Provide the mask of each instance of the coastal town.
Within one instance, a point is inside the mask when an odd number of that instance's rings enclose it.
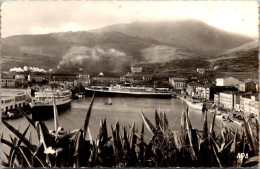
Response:
[[[260,168],[259,157],[259,115],[260,109],[259,84],[259,2],[255,1],[114,1],[101,2],[95,1],[3,1],[1,11],[1,151],[1,165],[5,168],[171,168],[245,168],[249,167]]]
[[[51,82],[55,82],[62,83],[66,89],[68,89],[72,91],[74,98],[78,96],[79,91],[83,94],[86,94],[85,87],[107,87],[117,85],[125,86],[146,87],[154,88],[170,92],[172,97],[199,103],[209,103],[208,109],[218,111],[220,116],[222,113],[229,112],[233,119],[237,117],[241,118],[245,115],[251,118],[259,118],[259,99],[258,95],[259,87],[257,78],[248,79],[250,72],[221,72],[213,76],[211,72],[204,68],[198,68],[192,72],[184,74],[175,71],[171,76],[154,74],[144,69],[143,67],[131,66],[126,74],[120,76],[112,74],[100,72],[99,74],[89,75],[91,74],[67,74],[39,71],[31,71],[34,69],[26,67],[17,69],[21,71],[11,71],[2,73],[2,94],[1,92],[2,102],[1,106],[2,112],[2,118],[8,118],[17,117],[17,107],[21,108],[25,110],[30,110],[29,104],[35,91],[39,91],[43,87],[47,85]]]

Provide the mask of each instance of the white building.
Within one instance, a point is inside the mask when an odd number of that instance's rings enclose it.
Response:
[[[1,87],[14,88],[15,86],[15,76],[11,75],[2,75],[1,83]]]
[[[201,74],[205,74],[205,69],[203,68],[197,68],[197,73]]]
[[[214,95],[214,104],[218,106],[220,103],[220,98],[218,93],[217,93],[215,94]]]
[[[241,107],[242,111],[244,111],[246,115],[253,114],[258,117],[259,117],[259,108],[260,108],[258,95],[250,95],[248,96],[241,96],[240,109]]]
[[[138,73],[142,72],[142,67],[135,67],[131,66],[131,72],[134,73]]]
[[[226,108],[232,110],[234,109],[234,92],[228,91],[224,92],[220,92],[219,94],[219,98],[220,106],[223,106],[221,107]]]
[[[172,85],[174,89],[180,89],[178,90],[185,89],[187,88],[187,79],[183,78],[169,78],[169,81],[171,85]]]
[[[195,88],[197,89],[196,90],[195,94],[197,97],[198,98],[208,100],[210,99],[210,87],[208,86],[199,86]]]
[[[232,77],[228,77],[226,78],[217,78],[216,81],[216,86],[234,86],[239,84],[241,82],[237,79]]]
[[[84,74],[79,74],[78,73],[77,78],[81,79],[85,78],[83,79],[90,79],[90,75]]]
[[[27,91],[25,90],[16,90],[2,89],[1,98],[1,107],[2,113],[16,109],[16,107],[25,107],[23,106],[28,105],[28,102],[26,100],[28,96],[27,95]]]

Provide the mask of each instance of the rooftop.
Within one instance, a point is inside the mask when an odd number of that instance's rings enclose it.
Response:
[[[224,91],[219,93],[232,94],[236,94],[238,92],[234,91]]]
[[[171,80],[182,81],[187,81],[187,79],[185,78],[176,78],[170,77]]]
[[[3,100],[7,100],[12,99],[15,97],[9,96],[1,96],[2,101]]]
[[[216,78],[216,80],[219,79],[229,79],[227,78],[237,79],[233,77],[222,77],[220,78]]]

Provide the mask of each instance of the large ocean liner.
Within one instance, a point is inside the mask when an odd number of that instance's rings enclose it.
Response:
[[[46,114],[49,113],[53,113],[54,98],[55,96],[55,102],[58,110],[68,108],[66,107],[70,106],[72,99],[72,92],[69,90],[62,88],[57,88],[45,87],[47,88],[42,88],[40,91],[36,92],[34,97],[32,97],[32,100],[30,104],[32,109],[33,114],[37,114],[42,113]]]
[[[172,94],[170,90],[167,88],[160,88],[142,87],[124,86],[119,85],[115,85],[115,86],[106,87],[102,86],[97,86],[85,87],[85,90],[87,95],[92,95],[95,91],[95,96],[109,96],[107,97],[114,96],[127,96],[146,97],[154,97],[167,98],[171,98]]]

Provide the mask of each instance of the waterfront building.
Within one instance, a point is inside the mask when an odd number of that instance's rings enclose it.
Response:
[[[245,97],[240,96],[239,110],[242,112],[244,112],[245,111],[244,104]]]
[[[131,72],[134,73],[138,73],[142,72],[142,67],[137,67],[131,66]]]
[[[51,81],[62,82],[60,83],[68,82],[72,82],[77,79],[77,75],[75,74],[62,74],[54,73],[56,74],[51,74]]]
[[[237,91],[237,88],[230,86],[216,86],[209,83],[204,84],[206,83],[190,82],[192,83],[187,84],[187,91],[186,89],[187,94],[193,97],[204,100],[214,100],[214,94],[216,94],[225,91]]]
[[[234,92],[232,91],[223,91],[225,92],[220,92],[219,94],[220,100],[219,98],[220,102],[220,106],[227,109],[232,110],[234,109]]]
[[[238,86],[239,91],[245,92],[249,92],[256,93],[257,91],[257,84],[254,82],[250,80],[246,80],[248,81],[240,82],[239,84],[239,88]]]
[[[209,90],[208,87],[209,86],[201,83],[196,82],[192,82],[188,84],[187,83],[187,88],[186,90],[187,94],[193,97],[200,99],[204,98],[204,94],[206,98],[206,96]],[[201,97],[203,98],[200,98]]]
[[[16,76],[15,74],[15,80],[20,80],[18,79],[24,80],[25,78],[25,76],[21,74],[17,74]]]
[[[205,100],[210,100],[210,86],[208,85],[200,85],[196,87],[196,91],[195,94],[197,98]]]
[[[120,76],[120,82],[128,82],[134,84],[145,84],[151,82],[153,79],[153,75],[149,74],[145,74],[141,73],[142,74],[127,73],[126,75]]]
[[[104,84],[102,85],[116,84],[120,82],[120,77],[113,75],[105,75],[101,72],[102,74],[92,76],[91,79],[91,83],[94,84]]]
[[[243,110],[240,105],[241,101],[241,96],[242,96],[246,93],[239,91],[237,92],[235,92],[234,95],[234,107],[235,111],[243,111]]]
[[[258,94],[254,94],[256,95],[252,95],[251,98],[251,104],[250,113],[253,114],[258,118],[259,116],[259,110],[260,106]]]
[[[240,103],[235,102],[234,109],[234,110],[239,112],[240,110]]]
[[[46,79],[42,77],[35,76],[33,77],[32,78],[32,82],[40,83],[44,81]]]
[[[142,76],[134,76],[133,79],[132,83],[135,84],[143,84],[144,81]]]
[[[183,78],[171,78],[170,76],[169,81],[169,82],[173,88],[173,89],[182,90],[187,88],[187,79]]]
[[[21,74],[20,75],[16,74],[18,75],[15,75],[15,86],[19,88],[20,87],[27,87],[28,85],[28,81],[25,76]]]
[[[147,81],[146,82],[154,80],[153,79],[153,75],[151,74],[142,74],[143,81]]]
[[[79,79],[89,79],[90,77],[90,75],[86,74],[78,74],[77,77]]]
[[[196,88],[199,84],[196,82],[194,81],[192,82],[188,84],[187,83],[187,87],[186,91],[188,95],[193,97],[195,95],[196,89]]]
[[[259,101],[258,94],[247,94],[240,97],[240,108],[248,117],[251,114],[253,114],[258,117],[259,117],[259,110],[260,106],[259,105]]]
[[[218,106],[220,104],[220,100],[219,93],[215,93],[217,94],[214,94],[214,104]]]
[[[51,76],[53,77],[56,75],[52,74],[51,75],[46,73],[40,72],[31,72],[28,74],[26,74],[25,78],[29,81],[27,82],[40,83],[47,82]],[[52,80],[54,80],[53,78]]]
[[[125,78],[125,82],[133,83],[134,79],[133,75],[129,73],[128,73],[123,77]]]
[[[1,107],[2,113],[6,113],[7,111],[11,111],[16,109],[18,107],[22,108],[23,107],[28,104],[27,100],[29,97],[27,93],[31,91],[23,90],[13,89],[15,90],[9,89],[2,89],[1,96],[1,100],[2,102]]]
[[[250,116],[248,115],[253,114],[257,116],[259,115],[259,101],[258,94],[253,94],[241,92],[227,91],[223,92],[222,91],[219,95],[220,104],[219,105],[224,108],[226,108],[232,110],[241,111],[245,113],[245,115]],[[214,100],[217,100],[217,96],[214,95]]]
[[[1,86],[3,88],[14,88],[15,86],[15,77],[16,76],[12,75],[3,74],[1,77],[1,83],[2,81]]]
[[[218,86],[213,85],[209,86],[209,100],[213,100],[214,98],[214,94],[219,93],[225,91],[231,91],[235,93],[237,90],[237,88],[232,86]]]
[[[249,115],[251,108],[251,96],[249,95],[244,95],[246,96],[242,96],[244,101],[243,104],[244,102],[244,107],[243,105],[244,109],[244,113],[247,115]]]
[[[88,86],[90,83],[90,75],[83,74],[79,74],[78,73],[77,78],[78,79],[74,80],[74,85],[80,84],[84,87]]]
[[[216,81],[216,86],[233,86],[238,85],[240,81],[238,79],[231,77],[226,77],[224,78],[217,78]]]
[[[83,78],[79,79],[78,79],[74,81],[74,85],[80,84],[84,87],[88,86],[90,83],[90,79],[86,79]]]

